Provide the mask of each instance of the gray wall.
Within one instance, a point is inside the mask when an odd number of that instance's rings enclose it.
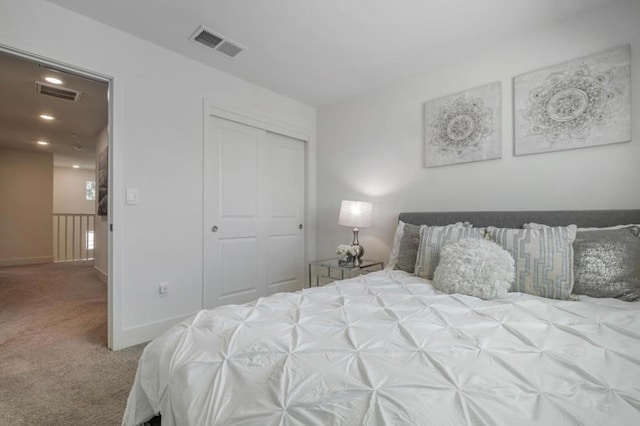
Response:
[[[55,213],[71,213],[94,214],[96,210],[96,206],[94,201],[86,200],[86,181],[95,181],[95,170],[76,169],[68,167],[54,167],[53,172],[53,207]]]
[[[535,32],[517,35],[500,43],[457,53],[455,62],[435,63],[429,72],[320,109],[318,113],[318,239],[317,254],[319,258],[332,255],[337,244],[351,242],[351,231],[336,224],[341,199],[356,199],[372,201],[374,206],[374,226],[360,231],[360,240],[370,256],[387,259],[397,216],[400,211],[598,209],[640,208],[640,166],[640,145],[637,139],[628,143],[518,157],[513,156],[512,78],[520,74],[625,44],[632,43],[632,134],[640,135],[640,53],[640,1],[626,0],[550,25]],[[423,105],[426,101],[482,85],[493,81],[502,81],[502,159],[427,169],[423,168]]]
[[[53,154],[9,149],[0,149],[0,266],[45,263],[53,261],[53,227],[52,223],[53,195]]]

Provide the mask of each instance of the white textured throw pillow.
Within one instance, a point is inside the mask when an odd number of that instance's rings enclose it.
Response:
[[[514,260],[510,253],[491,241],[472,238],[474,239],[463,239],[457,242],[451,243],[442,248],[440,252],[440,261],[434,272],[434,287],[439,290],[450,294],[455,293],[464,294],[481,298],[487,300],[506,296],[515,279],[515,267]]]

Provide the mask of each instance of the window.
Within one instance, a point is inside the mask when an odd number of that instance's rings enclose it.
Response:
[[[86,231],[86,250],[93,250],[94,248],[94,231]]]
[[[95,201],[96,199],[96,182],[94,181],[86,181],[86,200],[91,201]]]

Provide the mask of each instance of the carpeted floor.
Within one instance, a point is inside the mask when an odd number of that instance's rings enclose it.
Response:
[[[41,265],[0,268],[0,425],[120,425],[129,390],[133,382],[138,359],[143,349],[142,345],[116,352],[107,349],[107,287],[95,277],[92,266],[79,264],[47,264]]]

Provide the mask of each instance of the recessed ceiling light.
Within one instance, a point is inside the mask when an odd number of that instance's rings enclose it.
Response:
[[[54,84],[59,85],[63,83],[62,80],[59,79],[54,77],[45,77],[45,80],[50,83]]]
[[[45,120],[54,120],[54,117],[50,115],[45,114],[41,114],[40,117],[41,118]]]
[[[39,140],[38,142],[37,140],[37,144],[44,146],[49,145],[50,143],[46,141]]]
[[[79,169],[79,165],[75,164],[73,165],[72,166],[72,167],[77,169],[78,167]]]

